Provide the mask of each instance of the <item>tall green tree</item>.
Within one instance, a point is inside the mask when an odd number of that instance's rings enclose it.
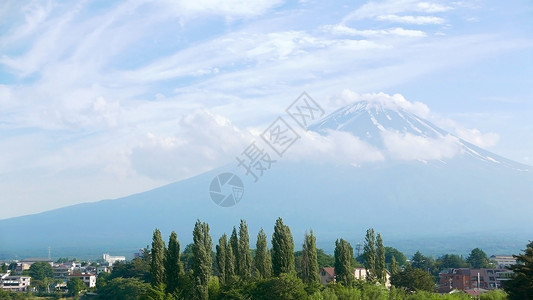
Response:
[[[209,232],[209,227],[207,223],[203,223],[199,220],[197,220],[193,232],[193,284],[194,288],[193,297],[197,300],[208,300],[208,285],[210,274],[211,276],[212,264],[211,254],[212,248],[212,241]]]
[[[378,232],[376,240],[376,251],[375,270],[375,274],[377,281],[381,284],[385,284],[386,282],[386,274],[385,253],[385,249],[381,235]]]
[[[168,248],[166,252],[165,266],[166,282],[166,292],[170,294],[176,293],[180,283],[180,280],[183,275],[183,266],[180,260],[180,244],[177,238],[177,234],[173,231],[172,232],[169,239]]]
[[[226,247],[225,254],[226,252],[225,271],[225,283],[231,283],[232,280],[235,275],[235,257],[234,252],[232,248],[232,243],[228,241],[228,243],[226,243]]]
[[[283,273],[290,273],[295,270],[294,249],[294,243],[292,235],[289,227],[283,224],[283,220],[279,217],[276,221],[272,238],[272,262],[273,272],[276,277]]]
[[[254,274],[256,277],[261,279],[270,277],[271,273],[271,269],[272,267],[269,258],[270,254],[267,247],[267,237],[262,227],[257,236],[256,249],[254,260]]]
[[[485,252],[479,248],[474,248],[471,252],[466,260],[466,262],[473,268],[477,268],[475,269],[490,267],[490,261],[487,256]]]
[[[367,230],[363,250],[364,266],[367,270],[367,274],[366,278],[369,283],[375,283],[377,280],[376,268],[377,254],[375,246],[376,243],[374,230],[371,228]]]
[[[316,244],[316,240],[312,230],[308,233],[305,234],[303,246],[302,251],[302,274],[304,283],[309,284],[314,283],[318,283],[320,280],[319,276],[318,261]]]
[[[392,260],[389,266],[389,270],[391,274],[392,276],[400,271],[399,264],[397,262],[395,257],[393,255],[391,259]]]
[[[164,264],[165,256],[165,247],[164,243],[162,239],[161,232],[157,228],[154,230],[152,243],[150,271],[151,277],[151,286],[158,287],[165,284],[165,262]]]
[[[514,271],[514,277],[510,280],[505,283],[504,288],[508,295],[508,300],[529,299],[533,299],[533,241],[530,241],[527,245],[525,250],[522,251],[525,253],[518,255],[512,255],[517,259],[517,264],[510,267],[511,270]]]
[[[76,277],[71,279],[67,282],[68,294],[68,295],[77,299],[80,292],[86,289],[86,284],[85,286],[84,282],[79,278]]]
[[[353,263],[354,260],[353,255],[353,249],[350,243],[341,238],[340,240],[336,240],[334,253],[335,259],[335,263],[334,265],[336,277],[336,281],[341,284],[345,286],[352,286],[355,280],[354,273],[353,275],[354,270]]]
[[[227,235],[223,234],[219,239],[218,245],[216,247],[216,263],[218,276],[220,283],[220,284],[224,285],[226,281],[226,262],[227,258],[226,257],[227,239]]]
[[[234,269],[233,273],[238,276],[240,268],[239,264],[241,260],[239,252],[239,241],[236,228],[234,226],[233,229],[229,242],[231,245],[232,250],[234,258]]]
[[[239,228],[239,247],[238,251],[239,255],[239,271],[238,273],[241,279],[245,279],[249,278],[251,273],[252,267],[252,256],[250,248],[249,239],[248,227],[245,221],[241,220]]]

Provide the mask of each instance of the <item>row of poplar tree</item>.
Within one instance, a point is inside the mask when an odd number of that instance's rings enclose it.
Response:
[[[262,228],[257,235],[255,255],[252,256],[250,245],[247,222],[241,220],[238,230],[234,227],[230,238],[225,233],[219,238],[214,258],[212,254],[213,245],[208,224],[198,220],[194,226],[192,250],[192,296],[196,299],[209,299],[208,285],[213,272],[213,258],[215,262],[215,273],[221,286],[252,278],[257,279],[262,279],[285,274],[295,274],[294,240],[289,227],[283,223],[283,219],[277,218],[271,242],[272,248],[268,250],[267,243],[267,237]],[[160,231],[156,229],[153,234],[150,266],[151,282],[152,288],[174,295],[180,294],[180,284],[184,275],[184,269],[180,257],[180,245],[175,232],[171,233],[167,248],[163,242]],[[366,280],[372,283],[386,284],[385,248],[380,233],[376,236],[373,229],[367,229],[363,251],[364,265],[367,271]],[[336,281],[346,286],[353,286],[355,279],[353,272],[355,263],[352,246],[345,239],[337,239],[334,250]],[[317,256],[316,239],[312,231],[306,232],[302,248],[301,275],[302,281],[307,284],[319,284],[320,280]],[[394,259],[390,266],[391,271],[399,269]]]

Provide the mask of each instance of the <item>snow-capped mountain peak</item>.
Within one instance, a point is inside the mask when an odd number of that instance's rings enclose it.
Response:
[[[425,161],[439,161],[443,163],[452,159],[465,159],[472,158],[494,167],[506,166],[523,172],[531,168],[499,156],[472,144],[437,126],[429,121],[394,103],[388,103],[381,101],[358,101],[335,111],[308,128],[326,136],[332,131],[338,131],[347,132],[373,147],[383,152],[389,159]]]

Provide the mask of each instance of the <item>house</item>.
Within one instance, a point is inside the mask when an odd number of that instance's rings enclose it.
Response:
[[[31,278],[27,276],[11,276],[9,272],[7,273],[0,274],[0,289],[7,290],[5,291],[21,292],[27,292],[31,282]]]
[[[442,293],[447,293],[455,289],[465,291],[473,289],[484,289],[489,290],[502,288],[506,281],[510,279],[512,272],[505,269],[490,269],[484,268],[480,269],[460,268],[455,269],[453,268],[444,271],[439,274],[440,279],[438,291]]]
[[[320,277],[320,282],[324,285],[326,285],[330,283],[331,282],[335,283],[335,272],[333,267],[324,267],[319,270]]]
[[[98,266],[96,270],[96,274],[98,275],[103,272],[105,273],[109,273],[111,272],[110,267],[106,266]]]
[[[76,274],[71,274],[68,276],[68,280],[70,280],[74,278],[78,278],[83,281],[88,288],[96,287],[96,275],[92,274],[84,273],[74,273]]]
[[[331,282],[335,283],[335,269],[332,267],[324,267],[319,270],[320,280],[320,281],[323,285],[327,285]],[[361,280],[365,279],[367,275],[367,271],[365,268],[361,267],[355,267],[353,272],[355,279],[361,279]],[[386,284],[385,282],[386,287],[390,287],[391,286],[390,281],[390,274],[387,270],[386,279]]]

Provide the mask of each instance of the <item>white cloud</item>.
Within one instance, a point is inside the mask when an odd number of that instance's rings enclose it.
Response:
[[[400,94],[390,95],[382,92],[378,93],[370,93],[360,94],[345,88],[339,97],[332,98],[329,103],[329,107],[338,107],[348,105],[354,103],[354,102],[365,101],[378,104],[382,107],[394,110],[403,110],[411,113],[423,118],[426,118],[430,116],[430,109],[423,103],[415,101],[413,102],[407,100]]]
[[[498,134],[489,132],[490,133],[483,133],[479,130],[474,128],[475,129],[469,129],[461,127],[455,127],[455,133],[458,137],[467,141],[473,144],[482,148],[488,148],[493,146],[497,144],[500,138]]]
[[[391,14],[387,15],[379,15],[376,19],[380,21],[386,21],[399,23],[414,24],[420,25],[427,24],[442,24],[446,21],[443,18],[431,16],[402,16]]]
[[[461,152],[461,146],[457,137],[450,135],[443,136],[439,138],[430,138],[406,133],[402,133],[388,130],[381,133],[389,156],[393,158],[404,160],[438,160],[453,157]]]
[[[430,1],[404,0],[389,0],[385,1],[371,1],[361,6],[353,12],[344,18],[343,22],[347,22],[352,19],[357,19],[374,18],[381,15],[394,14],[398,14],[406,12],[435,13],[439,13],[448,11],[455,8],[451,6],[442,4],[436,1],[428,2]]]
[[[230,121],[222,116],[213,114],[205,110],[200,110],[183,117],[179,122],[174,135],[155,134],[148,132],[137,146],[132,150],[131,159],[134,170],[146,176],[156,179],[174,180],[186,178],[229,162],[252,140],[252,136],[246,132],[241,131],[232,125]]]
[[[300,131],[299,134],[301,137],[288,151],[284,159],[310,161],[322,163],[336,163],[358,165],[362,163],[369,162],[383,161],[385,158],[381,151],[347,132],[337,131],[329,131],[324,135],[311,131]]]
[[[361,36],[367,37],[386,36],[390,36],[417,37],[422,37],[427,36],[425,32],[418,30],[405,29],[400,27],[384,29],[377,30],[373,29],[360,30],[345,26],[346,25],[328,25],[323,27],[324,29],[334,34],[340,35]]]
[[[174,8],[176,13],[187,18],[190,18],[199,15],[221,15],[227,17],[251,17],[263,14],[264,13],[274,7],[279,5],[284,1],[280,0],[199,0],[193,1],[183,0],[170,0],[166,1],[170,6]]]

